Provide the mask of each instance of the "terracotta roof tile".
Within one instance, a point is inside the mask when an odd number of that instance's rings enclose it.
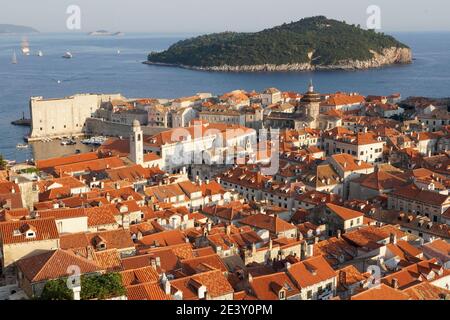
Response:
[[[231,285],[221,271],[217,270],[205,272],[188,277],[177,279],[170,281],[171,285],[175,288],[183,292],[183,300],[198,300],[197,287],[198,286],[204,285],[208,294],[213,298],[220,297],[227,294],[233,294],[234,291]]]
[[[390,287],[384,284],[378,286],[367,290],[357,294],[351,297],[351,300],[410,300],[409,296],[405,293],[399,290]]]
[[[26,278],[31,282],[36,282],[70,276],[72,274],[67,270],[71,266],[78,266],[82,274],[97,272],[102,269],[93,262],[78,256],[68,251],[62,250],[56,250],[54,251],[50,251],[45,253],[22,259],[17,262],[18,266]]]
[[[48,240],[55,239],[59,239],[59,236],[55,221],[52,217],[47,219],[38,219],[15,221],[0,222],[0,238],[3,244],[3,245],[16,243]],[[27,237],[24,231],[29,230],[27,229],[32,228],[35,233],[35,237]]]
[[[294,264],[289,267],[288,272],[295,281],[300,288],[304,288],[312,286],[321,282],[329,280],[337,276],[334,270],[322,256],[318,256],[316,257],[312,257],[308,259]]]
[[[120,272],[122,278],[122,282],[125,287],[142,283],[154,282],[155,284],[159,279],[159,275],[154,268],[150,266],[135,269],[131,269]]]
[[[127,298],[130,300],[170,300],[172,299],[170,295],[167,295],[157,283],[146,283],[142,284],[139,284],[127,287],[126,289],[127,293]]]
[[[278,233],[283,232],[289,230],[296,229],[295,226],[279,218],[263,214],[257,214],[245,218],[240,220],[239,223],[247,225],[261,229],[266,229],[273,233]]]
[[[108,272],[114,272],[123,270],[123,268],[121,263],[120,254],[117,249],[110,249],[108,250],[102,251],[98,251],[94,252],[94,259],[97,264],[102,270],[106,270]]]
[[[345,221],[346,220],[354,219],[363,217],[363,213],[361,212],[350,209],[340,206],[330,203],[326,203],[326,207],[336,214],[342,219]]]
[[[300,292],[299,290],[291,280],[288,275],[284,272],[277,273],[273,273],[266,275],[255,277],[253,277],[249,283],[253,294],[260,300],[279,300],[279,291],[284,290],[286,298],[288,298],[294,295],[298,295]]]

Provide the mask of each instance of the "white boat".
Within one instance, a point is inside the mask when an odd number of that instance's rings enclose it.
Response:
[[[27,144],[20,143],[16,145],[16,148],[19,149],[26,149],[30,146]]]
[[[81,143],[89,145],[102,145],[107,139],[106,137],[102,136],[95,136],[97,137],[92,137],[88,139],[83,139],[81,142]]]
[[[73,56],[68,50],[62,57],[66,59],[70,59],[74,57]]]
[[[117,50],[117,54],[120,55],[121,54],[121,50]]]
[[[66,138],[68,139],[63,139],[60,144],[64,146],[73,145],[77,144],[76,143],[76,142],[73,138],[71,139]]]
[[[28,41],[25,37],[22,41],[21,46],[21,48],[23,55],[28,56],[30,55],[30,50]]]
[[[43,53],[40,49],[37,54],[38,57],[42,57],[43,55]]]
[[[16,51],[14,51],[12,59],[12,64],[17,64],[18,62],[17,58]]]

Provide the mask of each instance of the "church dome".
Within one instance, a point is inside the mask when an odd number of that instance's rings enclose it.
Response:
[[[136,119],[135,119],[132,124],[133,127],[140,127],[140,122]]]

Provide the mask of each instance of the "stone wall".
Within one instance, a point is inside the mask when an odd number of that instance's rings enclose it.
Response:
[[[117,137],[121,136],[124,137],[128,137],[131,133],[131,125],[117,123],[95,118],[88,118],[86,121],[86,129],[85,133],[88,135],[96,135],[113,136]],[[163,131],[167,130],[167,128],[158,128],[145,126],[141,126],[144,135],[153,135]]]
[[[124,99],[120,94],[103,95],[101,94],[80,94],[59,99],[45,99],[42,97],[32,97],[30,100],[30,111],[32,123],[29,141],[39,140],[50,137],[51,138],[74,135],[79,135],[84,132],[86,119],[98,110],[102,102],[118,99]]]

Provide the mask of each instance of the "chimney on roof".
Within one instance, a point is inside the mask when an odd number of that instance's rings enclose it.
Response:
[[[202,285],[197,289],[198,297],[199,299],[203,299],[207,298],[207,290],[206,286]]]
[[[289,270],[291,267],[291,263],[287,262],[286,261],[285,267],[286,265],[286,270]]]
[[[15,194],[16,192],[15,188],[13,187],[15,186],[12,186],[11,191],[12,194]]]
[[[273,248],[273,242],[271,238],[269,240],[269,250],[271,251]]]
[[[226,233],[229,237],[231,233],[231,225],[227,225],[226,228]]]
[[[392,244],[396,244],[397,242],[397,235],[394,233],[390,233],[390,243]]]
[[[312,244],[308,244],[310,245],[307,245],[306,250],[306,257],[312,257],[314,252],[314,246]]]
[[[156,270],[157,266],[156,263],[156,259],[155,258],[151,258],[150,261],[152,267],[154,267],[152,268]]]
[[[347,276],[347,275],[346,271],[340,271],[339,274],[339,283],[344,285],[346,284]]]
[[[256,245],[253,241],[252,246],[252,255],[255,255],[256,253]]]
[[[253,282],[253,278],[251,274],[252,273],[248,273],[248,282],[251,283]]]
[[[398,289],[399,287],[398,279],[396,278],[392,278],[391,283],[391,285],[394,289]]]
[[[159,256],[158,255],[155,259],[155,262],[157,267],[161,267],[161,261]]]
[[[164,288],[164,290],[165,294],[170,295],[171,291],[171,286],[169,281],[165,273],[163,273],[162,276],[161,281]]]
[[[220,185],[221,181],[221,178],[220,177],[216,177],[217,184],[218,182]]]
[[[315,236],[317,237],[314,237],[314,244],[317,244],[319,241],[319,237]]]
[[[339,229],[338,228],[336,237],[339,239],[341,238],[341,230]]]
[[[212,223],[209,221],[207,224],[207,231],[210,232],[212,228]]]

